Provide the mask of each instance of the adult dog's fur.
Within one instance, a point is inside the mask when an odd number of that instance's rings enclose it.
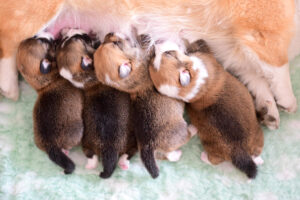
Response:
[[[263,121],[271,128],[277,128],[279,124],[279,114],[276,104],[285,111],[292,112],[296,111],[297,106],[290,82],[288,58],[288,50],[295,32],[296,6],[299,0],[251,0],[177,0],[173,1],[153,0],[131,0],[127,1],[121,0],[106,1],[102,0],[91,1],[71,0],[47,0],[42,2],[36,0],[26,1],[17,0],[2,2],[0,8],[0,85],[2,94],[13,99],[18,99],[17,75],[15,65],[15,54],[18,44],[23,40],[45,29],[57,35],[62,27],[81,28],[87,30],[92,30],[103,38],[108,32],[124,32],[128,34],[132,25],[136,27],[140,33],[147,33],[156,41],[170,40],[180,45],[180,38],[184,37],[191,41],[201,38],[207,41],[216,57],[226,69],[234,73],[248,88],[255,98],[255,104],[258,111],[263,110],[267,111],[263,117]],[[273,121],[267,120],[271,117],[276,119]]]

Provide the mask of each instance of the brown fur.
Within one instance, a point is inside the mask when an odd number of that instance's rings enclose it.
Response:
[[[158,176],[158,169],[154,161],[154,157],[162,159],[168,153],[176,150],[189,141],[192,135],[187,132],[187,125],[183,118],[184,104],[178,101],[159,94],[158,92],[154,90],[153,84],[150,78],[148,68],[148,60],[147,56],[142,48],[134,45],[129,41],[120,38],[113,34],[107,35],[103,44],[94,54],[96,75],[102,83],[107,84],[120,90],[130,93],[132,101],[131,119],[132,119],[135,134],[137,138],[139,148],[141,152],[141,158],[150,174],[155,178]],[[122,78],[119,77],[119,66],[126,62],[131,62],[131,71],[128,77]],[[110,81],[108,83],[105,75],[109,77]],[[113,43],[117,41],[119,43]]]
[[[33,88],[37,90],[38,96],[35,104],[33,113],[34,129],[34,139],[37,147],[46,152],[53,161],[65,169],[65,173],[72,173],[75,167],[74,163],[64,154],[62,153],[62,149],[68,150],[80,143],[83,132],[82,112],[83,100],[82,92],[74,87],[67,81],[60,77],[54,59],[52,63],[51,71],[47,74],[42,74],[40,71],[40,63],[42,59],[44,59],[47,53],[53,51],[53,45],[32,38],[24,41],[20,45],[17,58],[19,70],[25,79]]]
[[[102,178],[106,178],[110,177],[114,170],[118,161],[118,157],[124,154],[128,154],[129,159],[134,155],[137,149],[136,140],[131,129],[130,122],[130,99],[128,94],[118,91],[115,89],[101,84],[96,78],[93,67],[87,69],[83,69],[80,64],[82,56],[88,56],[86,49],[88,49],[90,54],[92,54],[94,50],[90,45],[83,40],[71,38],[64,46],[63,48],[59,48],[57,52],[58,66],[60,70],[64,68],[70,72],[74,78],[74,80],[84,85],[84,102],[83,117],[85,130],[82,140],[82,145],[83,151],[88,158],[92,158],[94,154],[101,157],[104,170],[100,175]]]
[[[151,77],[158,91],[162,84],[174,86],[181,90],[175,98],[184,99],[196,82],[198,73],[190,67],[192,64],[185,65],[189,62],[179,58],[186,58],[187,61],[190,56],[194,56],[202,60],[208,72],[208,76],[194,98],[190,99],[187,108],[191,123],[197,127],[199,136],[203,146],[208,155],[208,159],[213,165],[227,160],[231,161],[234,160],[234,164],[252,178],[256,175],[256,169],[250,169],[244,166],[239,163],[235,164],[235,159],[245,158],[246,151],[248,159],[250,155],[259,156],[263,147],[263,133],[259,125],[256,117],[254,105],[251,96],[246,88],[236,79],[222,68],[211,54],[204,41],[200,40],[187,47],[188,56],[176,51],[172,52],[173,55],[165,54],[163,55],[160,68],[157,72],[152,66],[150,70]],[[184,67],[190,72],[191,78],[191,84],[185,87],[181,86],[179,80],[179,69]],[[244,162],[252,162],[248,160]]]

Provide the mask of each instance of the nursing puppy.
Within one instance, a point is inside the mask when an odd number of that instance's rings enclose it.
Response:
[[[178,51],[167,51],[163,53],[159,70],[150,66],[150,74],[155,86],[161,93],[184,101],[188,103],[187,108],[191,122],[198,130],[199,137],[206,152],[201,155],[202,160],[215,164],[225,161],[232,161],[233,165],[245,173],[250,178],[255,178],[257,171],[256,162],[261,164],[262,160],[259,156],[262,151],[264,141],[263,134],[256,117],[254,105],[251,96],[246,88],[240,82],[227,72],[219,65],[206,44],[203,40],[199,40],[187,46],[188,56]]]
[[[116,90],[112,88],[101,84],[97,79],[94,72],[93,61],[93,55],[94,49],[92,46],[92,40],[82,31],[69,29],[64,36],[62,43],[59,46],[57,52],[57,61],[60,73],[63,77],[67,79],[75,86],[84,90],[84,106],[83,110],[84,130],[84,135],[82,141],[82,147],[85,154],[89,159],[86,168],[95,168],[98,162],[97,156],[102,158],[103,170],[100,174],[100,177],[107,178],[111,176],[118,162],[120,155],[119,165],[124,170],[129,169],[129,159],[133,156],[137,149],[136,145],[136,141],[132,131],[131,131],[129,122],[130,102],[129,95],[125,93]]]
[[[34,140],[37,147],[46,152],[51,160],[64,169],[65,174],[73,173],[75,166],[73,162],[67,155],[68,150],[80,143],[83,133],[83,124],[82,117],[83,99],[82,92],[73,86],[59,75],[56,64],[54,46],[50,35],[45,35],[43,36],[39,36],[25,40],[20,44],[17,55],[17,67],[27,82],[37,91],[38,95],[33,111],[34,131]]]
[[[155,41],[160,40],[164,41],[169,40],[180,46],[181,36],[192,41],[202,37],[208,43],[217,59],[225,69],[233,73],[245,84],[254,97],[256,110],[263,113],[261,121],[273,130],[279,127],[280,118],[277,106],[288,112],[295,112],[297,108],[297,102],[293,93],[290,79],[288,49],[292,43],[290,55],[296,55],[295,49],[299,53],[299,32],[300,11],[299,0],[272,0],[271,4],[269,0],[230,0],[226,1],[214,0],[187,0],[165,1],[161,0],[99,1],[63,0],[35,0],[27,1],[16,0],[2,2],[0,9],[0,93],[9,98],[18,99],[17,71],[15,65],[15,55],[17,47],[21,41],[41,31],[48,31],[57,36],[63,27],[81,28],[88,32],[92,30],[100,34],[102,39],[108,32],[118,32],[129,33],[131,25],[137,27],[140,33],[148,33]],[[164,50],[156,52],[157,58]]]
[[[188,142],[192,135],[187,130],[187,125],[183,117],[184,107],[184,103],[174,99],[159,94],[155,89],[149,75],[148,66],[149,57],[144,49],[134,42],[132,42],[126,37],[119,34],[110,33],[106,36],[103,44],[94,54],[95,69],[97,77],[102,83],[126,92],[130,94],[132,102],[131,119],[133,123],[133,127],[137,140],[139,149],[141,154],[141,158],[146,168],[154,179],[160,174],[154,158],[163,159],[167,159],[170,161],[178,161],[182,153],[178,149],[183,145]],[[139,41],[144,42],[148,42],[147,35],[139,36]]]

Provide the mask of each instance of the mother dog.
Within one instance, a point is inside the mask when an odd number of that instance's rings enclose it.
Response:
[[[157,0],[52,0],[15,0],[11,1],[2,1],[0,7],[0,91],[5,96],[16,100],[18,96],[17,72],[15,65],[15,56],[17,47],[21,41],[36,34],[40,34],[45,31],[51,32],[58,37],[61,29],[65,27],[80,28],[97,34],[102,38],[109,32],[124,32],[127,36],[134,25],[140,33],[147,33],[157,42],[168,42],[161,51],[172,49],[171,43],[182,44],[181,38],[186,38],[191,41],[201,38],[207,41],[217,58],[227,70],[239,77],[242,82],[246,85],[254,97],[257,111],[261,113],[262,121],[270,128],[278,128],[279,122],[279,113],[277,107],[289,112],[295,112],[297,108],[296,100],[292,90],[289,72],[288,51],[290,44],[299,44],[295,42],[291,42],[296,33],[297,15],[297,5],[300,0],[175,0],[171,1]]]

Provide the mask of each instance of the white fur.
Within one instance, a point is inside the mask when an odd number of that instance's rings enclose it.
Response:
[[[166,156],[168,160],[172,162],[176,162],[179,161],[182,154],[182,151],[181,150],[177,150],[175,151],[174,151],[166,153]]]
[[[196,81],[196,83],[191,92],[186,95],[185,97],[185,101],[188,101],[192,99],[196,96],[199,91],[201,87],[205,82],[205,80],[208,76],[208,73],[204,64],[201,59],[200,59],[196,57],[192,56],[190,57],[193,62],[193,66],[192,67],[194,70],[198,72],[198,77]]]
[[[212,165],[210,161],[208,160],[208,156],[206,152],[204,150],[201,154],[201,160],[207,164]]]
[[[297,108],[297,101],[293,93],[290,77],[289,69],[289,65],[288,63],[284,65],[279,67],[273,66],[271,66],[265,63],[262,64],[262,69],[266,77],[268,82],[269,82],[270,88],[276,100],[278,105],[282,106],[285,111],[290,112],[296,112]]]
[[[4,58],[0,59],[0,92],[6,97],[12,99],[16,101],[18,99],[19,95],[18,79],[18,75],[16,65],[16,54],[13,54],[12,56],[8,58]]]
[[[159,92],[170,97],[177,98],[181,98],[178,96],[179,92],[179,88],[178,88],[174,86],[163,84],[164,85],[160,85],[160,87],[158,89]]]
[[[262,156],[258,156],[256,157],[252,156],[252,160],[254,161],[256,165],[261,165],[265,162],[264,161],[261,157]]]
[[[196,135],[198,133],[198,129],[193,125],[191,124],[189,125],[188,126],[188,130],[191,135],[192,136]]]
[[[93,155],[93,157],[92,158],[88,158],[87,160],[87,164],[85,166],[86,169],[95,169],[98,165],[98,159],[97,155]]]
[[[105,83],[113,87],[119,87],[119,84],[111,80],[108,74],[105,74]]]
[[[175,43],[171,41],[166,41],[161,44],[159,44],[155,45],[155,51],[154,68],[157,70],[159,70],[161,62],[161,58],[162,54],[166,51],[174,50],[179,51],[179,46]]]
[[[48,40],[54,40],[54,37],[51,33],[42,31],[40,32],[37,34],[36,33],[37,38],[44,38]]]
[[[128,159],[128,154],[123,154],[119,159],[119,160],[118,164],[121,169],[124,170],[128,170],[130,166],[130,161]]]
[[[72,83],[75,87],[79,88],[83,88],[84,86],[84,84],[77,81],[73,80],[73,76],[70,71],[64,68],[63,67],[60,71],[60,75]]]

